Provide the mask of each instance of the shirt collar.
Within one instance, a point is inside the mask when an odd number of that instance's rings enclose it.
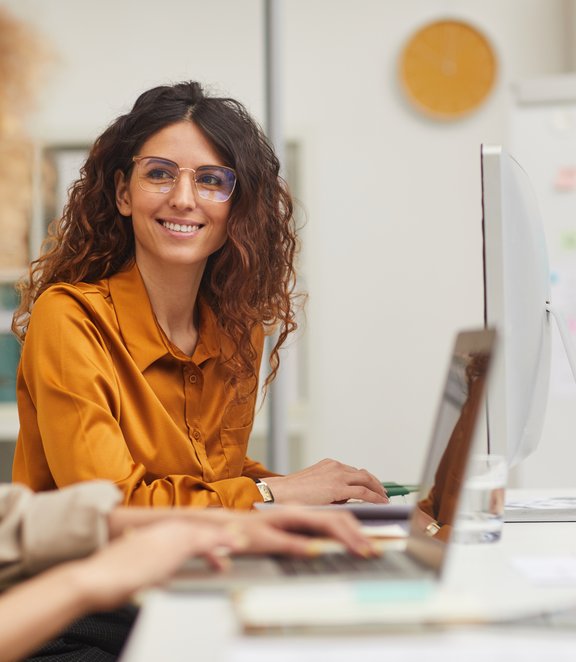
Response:
[[[173,348],[159,326],[151,306],[147,291],[135,261],[131,266],[109,278],[110,293],[125,346],[134,360],[138,368],[142,372],[156,360],[169,353],[182,360],[185,356]],[[192,358],[198,365],[206,359],[216,356],[220,353],[220,334],[214,312],[203,298],[199,297],[198,301],[199,321],[199,339]]]
[[[205,360],[216,356],[220,353],[222,340],[222,335],[217,323],[216,315],[203,297],[199,294],[198,301],[199,325],[199,333],[198,342],[192,357],[195,362],[199,365]]]

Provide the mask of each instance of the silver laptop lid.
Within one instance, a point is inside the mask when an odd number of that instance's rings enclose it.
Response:
[[[486,379],[495,341],[495,332],[489,329],[460,332],[456,338],[424,468],[417,501],[411,515],[407,552],[439,575],[445,564],[447,551],[457,513],[458,502],[461,494],[473,443],[483,405]]]

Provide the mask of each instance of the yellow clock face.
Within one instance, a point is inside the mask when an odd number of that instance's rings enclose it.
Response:
[[[442,119],[450,119],[463,116],[475,109],[486,99],[495,82],[497,66],[495,54],[489,42],[475,27],[457,20],[443,20],[428,24],[413,35],[403,50],[400,60],[400,77],[407,96],[417,108],[429,115]]]

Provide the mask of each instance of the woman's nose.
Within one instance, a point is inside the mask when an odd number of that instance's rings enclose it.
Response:
[[[171,198],[170,203],[177,208],[195,208],[197,205],[197,191],[193,176],[193,173],[181,172],[179,177],[171,193]]]

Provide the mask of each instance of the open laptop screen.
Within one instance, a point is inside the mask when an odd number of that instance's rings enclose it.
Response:
[[[495,335],[493,330],[461,331],[456,339],[423,471],[418,498],[410,519],[410,533],[407,543],[411,554],[431,565],[439,572],[444,565],[447,543],[450,539],[456,518],[459,499],[465,478],[468,461],[476,433],[480,410],[484,400],[485,384]]]

